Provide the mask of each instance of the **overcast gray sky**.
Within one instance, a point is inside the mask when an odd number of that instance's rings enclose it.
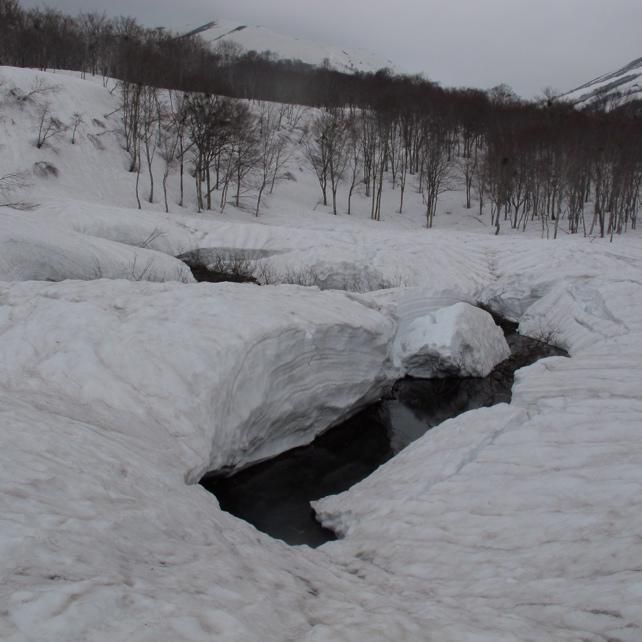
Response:
[[[446,86],[470,86],[487,88],[505,81],[526,98],[533,97],[548,85],[560,90],[569,90],[601,74],[618,68],[642,55],[642,0],[294,0],[223,0],[48,0],[47,5],[72,13],[97,10],[113,15],[132,15],[145,24],[174,26],[205,22],[219,18],[258,24],[286,34],[351,47],[364,47],[394,61],[401,71],[412,73],[423,72],[425,76]],[[21,0],[24,7],[42,6],[41,0]]]

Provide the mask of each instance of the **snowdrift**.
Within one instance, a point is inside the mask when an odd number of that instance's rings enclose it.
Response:
[[[91,283],[81,283],[0,285],[0,299],[4,313],[0,321],[0,386],[13,392],[45,397],[59,412],[118,433],[137,435],[144,441],[155,441],[158,432],[171,436],[186,479],[193,484],[207,471],[239,467],[311,441],[318,432],[376,397],[389,380],[388,348],[396,325],[390,316],[343,294],[292,286],[275,288],[254,286],[150,284],[103,280]]]
[[[0,281],[61,281],[67,279],[87,280],[98,279],[127,279],[135,281],[175,281],[186,283],[194,281],[189,268],[180,261],[161,253],[64,230],[43,220],[37,221],[20,212],[0,208]]]

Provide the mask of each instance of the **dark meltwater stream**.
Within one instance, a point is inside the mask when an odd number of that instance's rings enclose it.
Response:
[[[322,497],[344,491],[366,477],[410,443],[438,424],[469,410],[510,401],[515,370],[548,356],[567,356],[564,351],[517,334],[517,325],[496,319],[503,329],[512,352],[511,357],[503,362],[486,378],[410,379],[401,380],[394,387],[389,397],[361,412],[320,436],[309,446],[298,448],[228,477],[211,475],[204,478],[200,483],[217,497],[223,509],[253,524],[257,529],[291,544],[319,545],[336,537],[316,521],[309,502]]]

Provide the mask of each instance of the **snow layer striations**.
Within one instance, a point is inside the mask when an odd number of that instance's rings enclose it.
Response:
[[[162,214],[68,200],[50,202],[34,211],[20,214],[23,218],[36,224],[54,225],[59,229],[171,255],[198,255],[198,261],[207,266],[221,257],[248,257],[258,279],[269,276],[271,281],[308,280],[325,289],[368,291],[403,286],[428,288],[417,296],[421,306],[428,300],[433,309],[461,301],[473,302],[493,277],[488,261],[488,243],[478,235],[463,233],[457,242],[449,232],[416,233],[383,227],[369,227],[349,221],[338,224],[331,219],[306,228],[303,222],[274,225],[253,224],[218,218],[183,215],[175,218]],[[434,298],[448,292],[448,303]],[[404,294],[405,306],[411,300]]]
[[[313,440],[316,433],[380,394],[382,386],[388,382],[388,347],[396,325],[392,318],[372,304],[362,305],[357,297],[293,286],[272,287],[153,284],[101,280],[97,282],[32,283],[0,285],[0,363],[0,384],[5,390],[33,396],[34,403],[103,428],[154,442],[159,432],[172,438],[187,481],[196,482],[205,471],[239,467]]]
[[[215,499],[195,483],[206,470],[237,467],[311,440],[316,432],[378,395],[388,379],[388,351],[396,323],[373,302],[353,295],[292,286],[188,285],[99,280],[87,282],[1,284],[0,289],[0,586],[0,639],[18,642],[71,640],[242,640],[331,639],[330,628],[345,640],[366,633],[370,639],[383,639],[381,631],[410,638],[419,635],[419,624],[398,604],[336,567],[324,555],[294,552],[218,509]],[[359,594],[359,616],[353,618],[350,600]]]

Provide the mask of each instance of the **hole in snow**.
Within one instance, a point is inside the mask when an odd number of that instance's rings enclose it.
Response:
[[[293,545],[302,544],[317,546],[336,538],[333,532],[322,527],[316,520],[309,502],[326,496],[344,491],[366,477],[410,443],[438,424],[469,410],[510,401],[515,370],[548,356],[568,356],[562,350],[518,334],[516,324],[495,318],[496,322],[501,326],[511,349],[511,356],[499,365],[486,378],[403,379],[395,385],[389,398],[371,406],[320,436],[310,445],[293,450],[227,477],[208,475],[200,483],[218,497],[221,508],[253,524],[257,529]]]

